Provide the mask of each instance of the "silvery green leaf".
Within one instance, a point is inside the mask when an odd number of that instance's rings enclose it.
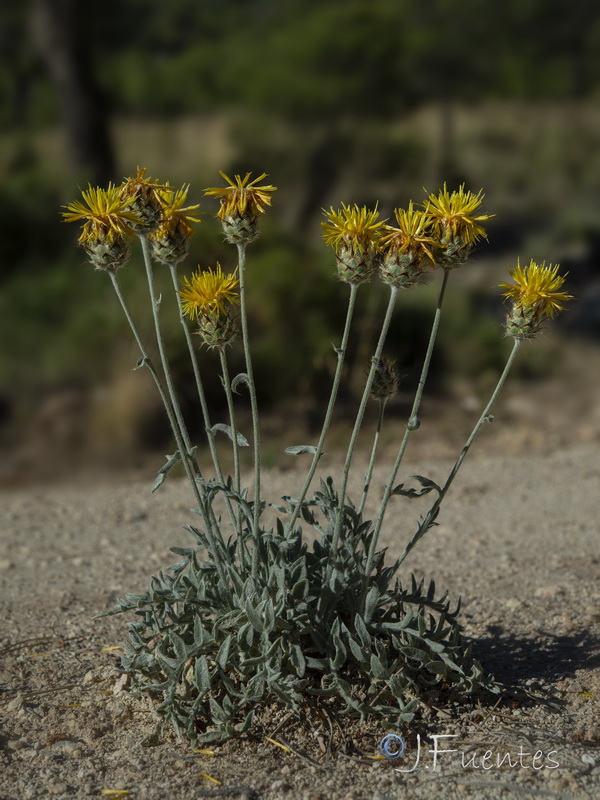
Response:
[[[394,488],[391,493],[393,495],[399,495],[407,497],[411,499],[420,497],[430,492],[434,487],[432,486],[425,486],[420,490],[416,490],[409,487],[405,489],[403,484],[400,484]]]
[[[262,633],[263,627],[263,621],[261,617],[254,608],[248,600],[245,605],[245,610],[249,621],[254,628],[258,633]]]
[[[278,511],[282,513],[288,513],[288,508],[279,504],[273,503],[268,503],[269,507],[273,508]]]
[[[151,493],[154,493],[162,484],[166,478],[167,474],[173,466],[181,460],[181,456],[178,449],[174,454],[165,456],[167,463],[162,466],[159,470],[156,478],[151,488]]]
[[[195,666],[195,677],[198,688],[205,691],[210,689],[211,679],[207,660],[204,654],[197,659]]]
[[[351,652],[355,659],[361,663],[365,662],[367,660],[365,651],[363,649],[351,636],[348,636],[347,642]]]
[[[300,446],[294,446],[288,447],[283,451],[287,454],[293,455],[308,454],[315,454],[317,451],[317,447],[309,445],[302,445]]]
[[[376,608],[380,596],[376,586],[372,586],[367,595],[365,602],[365,617],[367,621],[371,619]]]
[[[421,485],[427,488],[436,490],[439,494],[443,490],[432,480],[428,478],[418,475],[413,475],[413,477],[421,483]]]
[[[264,629],[267,633],[271,633],[273,629],[275,624],[275,620],[273,604],[271,599],[269,598],[265,604],[263,612],[264,616]]]
[[[215,660],[218,666],[224,671],[226,671],[228,663],[229,653],[232,637],[228,635],[222,643],[216,656],[215,655]]]
[[[337,670],[342,666],[346,659],[347,655],[347,651],[342,641],[339,633],[340,627],[338,618],[336,620],[331,630],[331,639],[336,652],[333,659],[331,662],[332,669]]]
[[[354,620],[354,625],[356,632],[360,638],[362,647],[366,650],[370,650],[371,644],[371,638],[369,634],[365,624],[361,616],[357,613]]]
[[[370,670],[374,677],[381,680],[385,680],[387,677],[387,670],[382,662],[375,654],[371,654],[370,665]]]
[[[238,387],[240,383],[244,383],[249,388],[249,376],[245,373],[240,373],[234,377],[231,383],[231,388],[234,393],[237,393]]]
[[[224,433],[233,441],[233,429],[228,425],[221,423],[217,423],[211,427],[211,432],[214,433],[220,431]],[[238,446],[249,446],[249,442],[240,432],[236,432],[237,434],[237,442]]]
[[[134,366],[133,371],[137,370],[141,368],[148,363],[148,359],[144,356],[142,356],[136,363],[135,368]]]
[[[204,627],[202,623],[200,615],[195,615],[194,620],[194,643],[196,646],[201,645],[205,642],[204,641],[211,638],[209,633]]]
[[[291,645],[290,656],[290,660],[296,671],[299,677],[303,677],[306,669],[306,661],[301,648],[299,645],[295,643]]]
[[[188,654],[188,650],[184,642],[174,631],[169,631],[169,637],[174,649],[180,661],[185,661]]]

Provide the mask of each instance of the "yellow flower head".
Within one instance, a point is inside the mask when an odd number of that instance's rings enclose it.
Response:
[[[160,194],[169,191],[170,187],[156,182],[146,176],[146,169],[138,166],[135,177],[126,179],[119,189],[123,198],[130,199],[132,208],[139,215],[136,228],[145,232],[153,230],[160,224],[162,214],[163,200]]]
[[[397,253],[409,253],[418,259],[423,260],[423,257],[430,261],[433,267],[435,263],[435,258],[432,251],[436,246],[436,241],[429,233],[433,217],[424,211],[414,209],[412,200],[407,209],[395,209],[394,213],[399,227],[384,225],[385,232],[380,243],[381,249]]]
[[[562,305],[573,297],[567,293],[559,291],[564,282],[565,278],[558,274],[559,265],[550,265],[546,267],[544,262],[540,265],[531,260],[529,265],[523,268],[518,261],[516,268],[509,271],[516,285],[510,284],[500,284],[500,288],[508,289],[503,295],[511,298],[516,306],[522,310],[534,312],[541,316],[550,318],[565,307]]]
[[[342,203],[342,209],[335,211],[332,206],[329,212],[324,211],[329,222],[321,222],[324,233],[324,241],[338,253],[343,249],[347,249],[355,253],[360,251],[377,249],[377,244],[381,236],[381,228],[385,222],[377,220],[379,214],[377,210],[369,210],[364,206],[360,209],[358,205],[350,206]]]
[[[217,269],[203,271],[199,269],[189,279],[185,278],[179,294],[182,300],[182,311],[192,319],[205,316],[217,316],[227,314],[229,304],[239,303],[237,290],[238,284],[236,273],[224,275],[218,262]]]
[[[377,221],[378,210],[369,210],[365,207],[351,206],[342,203],[342,208],[336,212],[331,206],[330,212],[324,211],[328,221],[321,223],[324,233],[324,241],[333,248],[337,257],[337,272],[341,280],[351,284],[358,284],[369,280],[375,269],[375,256],[377,252],[383,221]]]
[[[265,212],[272,201],[270,193],[277,190],[275,186],[270,185],[256,186],[257,183],[266,177],[266,172],[250,182],[251,173],[247,173],[243,179],[237,173],[232,181],[226,174],[220,171],[220,175],[229,185],[225,187],[208,188],[204,190],[204,195],[218,197],[221,203],[220,209],[217,215],[221,220],[230,217],[250,218],[254,220]]]
[[[201,222],[199,218],[188,213],[199,208],[199,204],[184,206],[190,186],[189,188],[189,184],[175,191],[168,184],[165,189],[158,192],[159,197],[162,205],[162,218],[161,227],[170,228],[180,225],[190,234],[194,231],[189,222]]]
[[[123,197],[119,189],[110,182],[107,189],[95,188],[90,185],[82,193],[84,203],[76,201],[65,206],[67,210],[61,214],[66,222],[86,221],[79,240],[83,245],[92,234],[102,233],[113,238],[117,234],[132,235],[132,227],[137,221],[137,217],[131,208],[132,199]]]
[[[457,239],[461,239],[463,247],[471,247],[479,238],[487,236],[485,229],[477,223],[490,219],[490,215],[475,215],[480,206],[483,199],[482,190],[477,194],[465,190],[464,184],[456,191],[449,193],[444,183],[444,189],[437,194],[430,194],[424,206],[425,210],[433,219],[433,228],[440,241],[444,245]]]
[[[199,204],[184,206],[189,188],[189,184],[176,191],[169,187],[165,190],[159,190],[158,194],[162,204],[162,215],[159,227],[148,236],[153,256],[162,263],[172,265],[182,261],[187,255],[191,238],[195,231],[189,222],[200,222],[199,218],[188,213],[198,208]]]

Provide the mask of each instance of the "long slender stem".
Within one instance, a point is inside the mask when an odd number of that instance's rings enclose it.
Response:
[[[378,418],[372,448],[368,468],[365,476],[365,480],[362,497],[358,512],[359,516],[362,515],[367,500],[373,473],[376,455],[378,448],[381,433],[386,402],[384,398],[378,398]]]
[[[391,320],[398,292],[398,287],[390,286],[390,296],[379,339],[372,361],[370,370],[367,379],[348,448],[344,466],[338,500],[337,518],[332,540],[331,553],[334,554],[343,523],[343,512],[351,462],[373,383]]]
[[[353,315],[358,284],[350,284],[350,292],[341,346],[336,348],[337,358],[337,364],[328,405],[320,436],[312,462],[293,513],[286,527],[287,532],[292,530],[298,516],[316,470],[319,461],[322,455],[325,442],[330,426],[340,384],[344,361],[347,349]]]
[[[216,475],[220,483],[224,485],[224,478],[217,451],[207,402],[200,371],[196,349],[193,343],[192,338],[183,310],[182,300],[178,292],[179,288],[176,264],[169,264],[173,286],[178,300],[180,321],[183,328],[193,370],[197,392],[202,412],[205,430]],[[236,519],[230,499],[226,495],[225,500],[232,524],[236,530]]]
[[[235,413],[229,373],[225,352],[223,347],[219,347],[219,354],[222,372],[223,386],[225,391],[229,415],[232,438],[234,469],[235,490],[239,493],[241,488],[240,481],[239,455],[238,438]]]
[[[213,510],[211,502],[206,496],[205,482],[193,452],[191,443],[172,379],[169,362],[166,354],[158,310],[159,304],[155,289],[152,262],[150,254],[147,236],[140,233],[140,238],[147,278],[157,343],[171,405],[176,420],[179,433],[178,447],[188,480],[192,483],[199,498],[199,507],[203,514],[215,556],[215,562],[220,575],[225,584],[226,580],[221,558],[227,563],[227,552],[221,531]],[[200,493],[198,486],[199,481],[203,491]]]
[[[162,402],[165,408],[171,429],[179,450],[181,443],[180,432],[168,398],[157,371],[139,333],[121,289],[117,274],[113,271],[108,271],[114,289],[121,306],[141,353],[145,365],[149,370],[157,387]],[[198,488],[196,482],[192,480],[192,487],[198,498]]]
[[[438,297],[437,304],[427,349],[417,389],[402,442],[385,488],[380,508],[376,522],[365,569],[366,578],[370,573],[379,536],[396,477],[408,443],[411,433],[419,428],[418,413],[421,403],[439,327],[442,307],[450,271],[449,269],[444,269],[444,274]]]
[[[200,373],[197,355],[183,310],[181,298],[178,293],[179,288],[177,276],[177,264],[170,264],[170,271],[173,284],[178,301],[180,321],[182,325],[192,365],[198,397],[200,402],[203,419],[215,472],[220,482],[223,483],[223,474],[220,465],[213,435],[211,428],[212,427],[205,393]]]
[[[151,372],[167,415],[172,432],[178,449],[181,455],[186,452],[180,429],[169,399],[146,347],[141,337],[123,294],[115,272],[109,271],[109,275],[118,299],[143,358],[145,364]],[[208,515],[204,515],[217,569],[223,583],[227,583],[219,553],[223,554],[223,543],[216,534],[214,520],[209,510]],[[182,455],[182,462],[188,479],[190,483],[200,510],[206,507],[205,502],[192,470],[189,460]]]
[[[261,500],[260,495],[260,472],[261,468],[260,459],[260,434],[256,393],[249,342],[246,301],[245,278],[245,243],[237,243],[238,265],[242,335],[251,406],[253,433],[254,465],[254,492],[253,525],[254,546],[252,556],[252,576],[256,578],[258,571],[259,543],[260,536],[259,525]]]
[[[195,472],[202,477],[197,463],[191,452],[192,448],[190,440],[172,379],[169,363],[166,354],[158,310],[159,301],[156,296],[152,264],[147,237],[141,233],[140,237],[146,271],[157,343],[167,387],[172,407],[181,433],[181,437],[185,446],[180,452],[182,461],[187,461]]]
[[[438,496],[425,516],[414,535],[399,558],[398,565],[402,563],[410,551],[428,529],[434,521],[440,506],[459,470],[474,440],[483,424],[487,421],[491,421],[490,412],[506,380],[522,343],[522,339],[515,339],[512,349],[504,369],[490,398],[480,417],[471,432]]]

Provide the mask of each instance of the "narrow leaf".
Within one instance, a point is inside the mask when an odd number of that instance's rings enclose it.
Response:
[[[317,451],[317,447],[310,445],[302,445],[298,446],[292,446],[285,449],[284,452],[291,455],[312,454],[314,455]]]
[[[249,389],[249,379],[247,373],[240,373],[234,377],[231,383],[231,388],[234,393],[237,393],[240,383],[244,383]]]
[[[221,423],[217,423],[211,427],[211,432],[214,433],[220,431],[224,433],[233,441],[234,435],[231,426]],[[236,432],[237,434],[237,442],[238,446],[249,446],[249,442],[240,432]]]
[[[227,636],[224,641],[223,641],[215,658],[215,660],[219,667],[224,671],[226,671],[228,665],[228,661],[230,648],[232,637],[231,636]]]
[[[420,482],[422,486],[435,490],[439,493],[441,493],[441,487],[431,479],[418,475],[413,475],[413,477]]]
[[[204,654],[197,659],[195,666],[195,676],[197,684],[200,690],[207,691],[210,687],[211,679],[207,660]]]
[[[162,484],[166,478],[167,474],[177,462],[181,461],[181,455],[178,449],[174,454],[165,456],[167,463],[162,466],[159,470],[156,478],[151,488],[151,493],[154,493]]]

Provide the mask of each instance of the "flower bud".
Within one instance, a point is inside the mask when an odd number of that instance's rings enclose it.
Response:
[[[396,367],[396,361],[383,357],[379,360],[375,372],[371,392],[371,397],[375,399],[387,401],[397,393],[400,377]]]

